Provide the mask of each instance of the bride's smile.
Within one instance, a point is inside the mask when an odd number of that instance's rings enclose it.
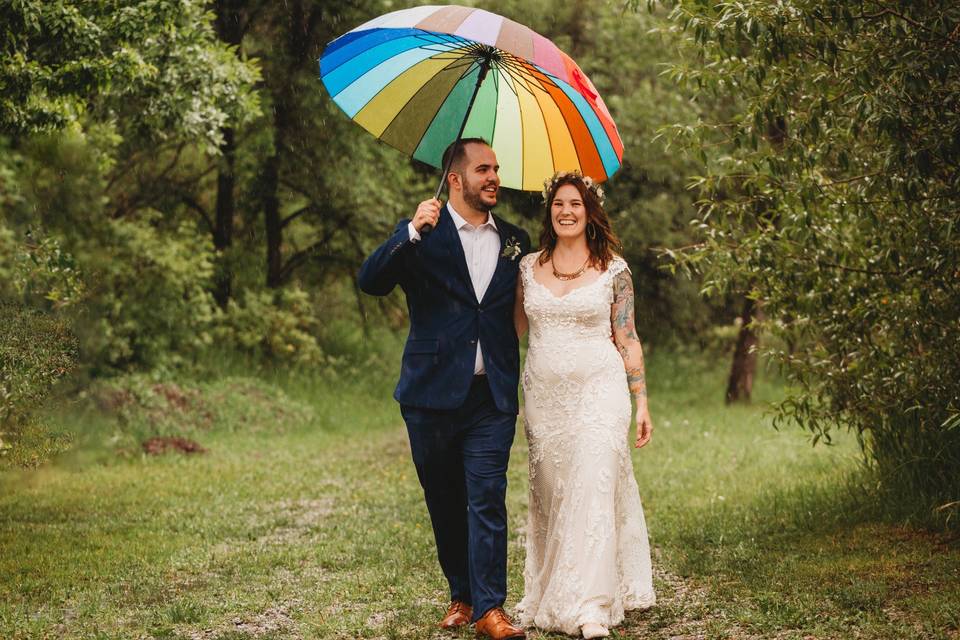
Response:
[[[557,190],[551,205],[551,212],[554,230],[558,238],[570,239],[583,235],[586,229],[587,212],[580,193],[573,185],[563,185]]]

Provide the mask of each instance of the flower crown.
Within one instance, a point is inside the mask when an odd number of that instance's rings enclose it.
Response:
[[[544,204],[547,204],[547,199],[551,191],[553,191],[559,181],[573,177],[578,179],[584,183],[588,190],[592,191],[602,206],[605,200],[604,192],[601,186],[589,176],[584,175],[577,169],[572,171],[555,173],[552,177],[544,181],[544,187],[542,193]]]

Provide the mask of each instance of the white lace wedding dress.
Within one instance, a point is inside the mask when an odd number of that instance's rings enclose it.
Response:
[[[524,256],[520,269],[524,292],[524,308],[529,321],[529,346],[522,378],[525,429],[529,447],[529,511],[526,531],[525,590],[518,608],[521,624],[577,635],[584,622],[613,626],[623,621],[625,610],[648,608],[654,604],[650,553],[645,521],[627,439],[632,410],[623,360],[611,339],[611,310],[614,277],[628,266],[617,257],[597,279],[559,298],[533,278],[533,265],[539,254]]]

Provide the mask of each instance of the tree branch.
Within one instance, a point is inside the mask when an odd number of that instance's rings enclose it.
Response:
[[[316,209],[312,204],[309,204],[303,207],[302,207],[285,218],[281,219],[280,224],[281,228],[285,228],[293,221],[305,213]]]
[[[884,171],[878,170],[870,173],[843,179],[835,179],[828,183],[819,186],[830,187],[854,182],[881,175]]]
[[[880,271],[847,266],[818,259],[814,262],[820,267],[833,268],[848,272],[863,273],[861,274],[874,275],[903,276],[908,272],[904,271]]]
[[[280,281],[286,282],[295,270],[314,257],[317,252],[331,240],[338,230],[338,227],[333,227],[320,239],[291,255],[279,270],[278,277]],[[331,256],[327,259],[336,262]]]
[[[207,212],[199,202],[188,193],[181,192],[180,197],[181,201],[199,214],[206,224],[210,232],[214,233],[214,226],[212,220]]]
[[[930,28],[892,9],[887,8],[873,14],[865,14],[867,13],[851,16],[855,19],[862,19],[866,20],[879,18],[887,15],[891,15],[901,19],[915,27],[931,33]]]

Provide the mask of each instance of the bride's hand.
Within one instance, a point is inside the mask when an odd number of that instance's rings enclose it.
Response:
[[[635,445],[636,448],[641,448],[649,442],[652,436],[653,428],[648,409],[644,408],[638,412],[636,421],[637,427],[637,435]]]

